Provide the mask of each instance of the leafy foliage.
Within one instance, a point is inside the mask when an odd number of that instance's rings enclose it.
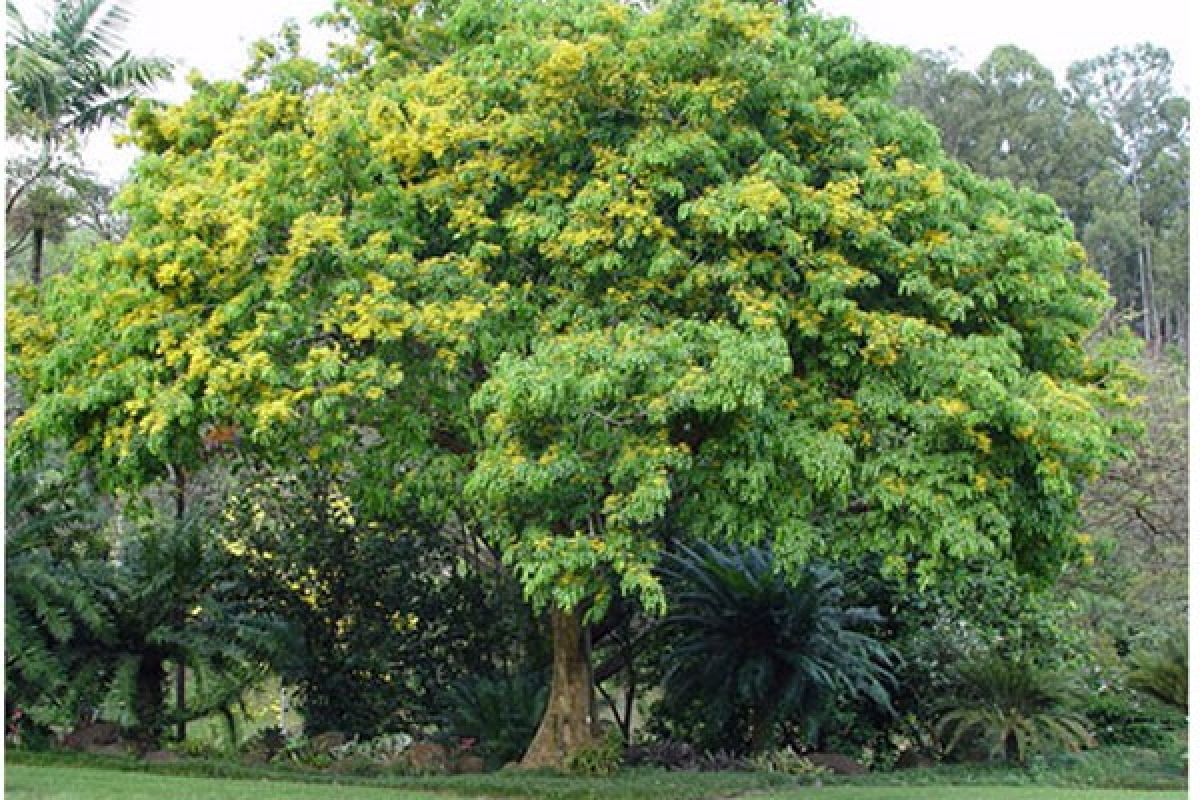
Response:
[[[26,724],[42,728],[73,723],[83,708],[98,701],[97,671],[88,661],[87,644],[112,640],[114,622],[105,598],[107,571],[103,560],[108,548],[99,534],[103,520],[85,510],[95,502],[80,488],[53,471],[22,471],[9,464],[5,476],[5,664],[6,710],[20,707]]]
[[[1007,561],[1046,577],[1083,553],[1075,534],[1080,486],[1116,453],[1127,377],[1113,346],[1084,347],[1108,307],[1105,287],[1050,199],[981,178],[946,157],[928,123],[887,103],[902,54],[855,38],[846,22],[751,1],[679,0],[648,10],[613,2],[490,0],[412,5],[344,2],[330,19],[352,35],[325,66],[298,57],[293,35],[262,47],[244,82],[196,82],[183,106],[135,109],[133,138],[145,152],[119,202],[132,219],[129,235],[35,295],[16,296],[9,318],[9,357],[28,406],[12,427],[23,452],[66,439],[74,465],[89,464],[107,486],[139,486],[203,459],[205,431],[236,429],[244,451],[288,473],[306,459],[321,464],[365,520],[415,508],[425,530],[471,530],[494,547],[536,608],[557,607],[572,628],[600,619],[616,593],[660,614],[666,598],[656,572],[666,537],[771,542],[775,559],[798,574],[811,559],[876,554],[889,574],[912,574],[924,584],[970,558]]]
[[[606,736],[589,746],[580,749],[572,753],[566,764],[567,770],[570,774],[584,776],[610,776],[617,772],[622,764],[624,753],[624,741],[618,730],[612,729]]]
[[[1107,683],[1098,689],[1087,692],[1080,701],[1079,709],[1087,718],[1100,746],[1118,746],[1137,747],[1168,753],[1178,749],[1183,732],[1187,729],[1186,716],[1181,711],[1127,686]]]
[[[290,475],[243,473],[244,484],[225,512],[224,547],[236,558],[247,602],[262,612],[276,613],[295,627],[300,640],[278,665],[285,682],[298,687],[306,729],[311,735],[331,730],[369,738],[386,731],[409,730],[438,721],[445,704],[441,689],[468,675],[527,666],[541,648],[529,646],[537,631],[516,590],[485,547],[465,533],[436,529],[415,511],[407,517],[400,508],[387,517],[374,518],[346,493],[337,477],[316,464]]]
[[[545,708],[548,688],[544,676],[532,673],[491,677],[480,675],[461,680],[447,689],[445,700],[447,728],[452,733],[477,739],[477,749],[492,770],[520,758],[535,734]]]
[[[1065,750],[1075,751],[1095,743],[1085,718],[1064,708],[1070,696],[1069,687],[1060,676],[1037,666],[1028,658],[994,654],[980,660],[962,665],[959,669],[961,682],[954,703],[958,706],[941,717],[936,727],[938,734],[944,737],[948,751],[981,743],[990,758],[1026,763],[1031,755]]]
[[[1148,694],[1177,709],[1186,711],[1188,707],[1188,662],[1187,635],[1185,631],[1179,630],[1163,642],[1157,650],[1145,650],[1134,655],[1129,680],[1130,686]]]
[[[767,549],[701,546],[665,558],[663,572],[672,605],[663,625],[667,637],[664,712],[699,706],[708,744],[760,751],[771,744],[780,721],[799,711],[814,729],[825,707],[837,697],[864,695],[888,709],[893,656],[871,636],[854,629],[882,621],[875,609],[845,606],[838,572],[820,565],[810,565],[789,581]]]

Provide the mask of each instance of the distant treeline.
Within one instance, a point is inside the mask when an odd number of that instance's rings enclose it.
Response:
[[[999,47],[973,72],[957,67],[957,53],[923,51],[915,56],[896,93],[897,102],[922,111],[939,129],[947,152],[980,172],[1052,195],[1072,223],[1093,264],[1109,281],[1118,312],[1126,314],[1155,351],[1165,343],[1186,344],[1188,320],[1189,142],[1190,105],[1173,87],[1171,57],[1165,49],[1145,43],[1131,49],[1116,48],[1103,55],[1070,66],[1064,87],[1033,55],[1012,45]]]

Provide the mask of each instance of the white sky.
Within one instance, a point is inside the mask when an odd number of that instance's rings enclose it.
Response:
[[[1187,0],[968,0],[813,0],[818,11],[855,19],[864,37],[918,49],[958,49],[966,67],[975,67],[997,45],[1014,44],[1031,52],[1061,78],[1070,63],[1105,52],[1115,45],[1128,46],[1147,41],[1169,48],[1177,67],[1177,84],[1186,89],[1196,84],[1192,59],[1193,31]],[[249,43],[277,32],[284,19],[293,18],[303,24],[305,50],[316,57],[322,53],[324,39],[307,22],[332,6],[333,0],[124,0],[133,19],[125,32],[126,45],[136,54],[165,56],[178,64],[177,81],[156,94],[166,101],[181,101],[188,93],[182,77],[193,67],[209,78],[233,78],[240,74],[247,61]],[[132,162],[133,152],[115,150],[104,131],[93,136],[86,153],[89,161],[105,178],[118,179]],[[41,9],[50,5],[49,0],[17,0],[28,23],[40,27]]]

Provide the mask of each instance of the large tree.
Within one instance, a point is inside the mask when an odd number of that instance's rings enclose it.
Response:
[[[524,763],[554,765],[591,740],[593,721],[587,627],[618,593],[660,612],[665,596],[653,570],[668,538],[769,541],[784,568],[797,569],[811,557],[880,553],[887,570],[929,577],[965,557],[1005,559],[1050,574],[1079,550],[1074,530],[1080,481],[1096,473],[1112,449],[1110,406],[1122,402],[1123,373],[1115,360],[1082,347],[1107,306],[1106,291],[1050,199],[981,179],[944,156],[928,123],[887,103],[900,53],[854,39],[847,23],[753,2],[679,0],[647,12],[617,3],[469,0],[446,7],[345,0],[333,20],[355,36],[326,69],[266,43],[247,82],[199,83],[185,105],[135,113],[135,137],[146,151],[122,200],[133,221],[129,236],[10,315],[10,353],[31,405],[13,427],[19,448],[66,435],[76,457],[116,484],[153,473],[146,466],[195,458],[218,431],[237,430],[241,447],[285,464],[298,456],[333,461],[368,508],[415,500],[424,512],[476,526],[496,545],[552,625],[554,658],[549,708]]]

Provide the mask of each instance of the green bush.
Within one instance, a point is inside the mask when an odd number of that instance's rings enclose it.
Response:
[[[1180,731],[1186,730],[1187,720],[1181,712],[1133,690],[1108,685],[1101,690],[1089,692],[1080,704],[1080,710],[1089,720],[1098,742],[1106,746],[1126,746],[1152,749],[1158,751],[1173,748]]]
[[[269,726],[261,729],[241,744],[238,749],[245,757],[265,763],[271,761],[288,747],[289,741],[287,734],[277,726]]]
[[[389,731],[416,730],[439,722],[444,707],[440,689],[473,674],[491,674],[513,663],[526,664],[536,626],[508,575],[467,563],[468,543],[449,532],[445,525],[399,503],[373,516],[369,499],[354,497],[354,484],[317,465],[286,475],[266,473],[245,476],[245,485],[229,505],[226,539],[240,553],[241,581],[250,602],[259,608],[276,610],[297,629],[301,643],[277,666],[286,684],[294,689],[307,734],[335,731],[368,739]]]
[[[445,706],[445,724],[453,735],[477,739],[476,749],[490,769],[495,769],[522,756],[536,732],[546,706],[548,687],[544,675],[531,673],[496,677],[476,676],[462,680],[448,688],[443,699]]]
[[[580,776],[607,776],[616,773],[624,759],[624,743],[619,731],[610,730],[605,736],[592,745],[580,749],[571,754],[567,761],[567,770],[570,774]]]
[[[1095,743],[1085,717],[1066,708],[1072,694],[1069,686],[1058,674],[1037,666],[1030,658],[993,653],[987,657],[959,667],[959,695],[952,702],[957,706],[940,717],[934,729],[944,740],[947,751],[965,754],[980,746],[989,759],[1026,763],[1032,755],[1076,751]]]
[[[804,756],[795,752],[791,747],[787,747],[759,754],[751,759],[751,764],[756,771],[771,772],[806,778],[818,778],[833,774],[829,768],[816,764]]]
[[[1186,711],[1188,704],[1188,667],[1187,632],[1181,630],[1168,637],[1157,649],[1140,651],[1131,658],[1133,667],[1129,676],[1129,685],[1175,708]]]

